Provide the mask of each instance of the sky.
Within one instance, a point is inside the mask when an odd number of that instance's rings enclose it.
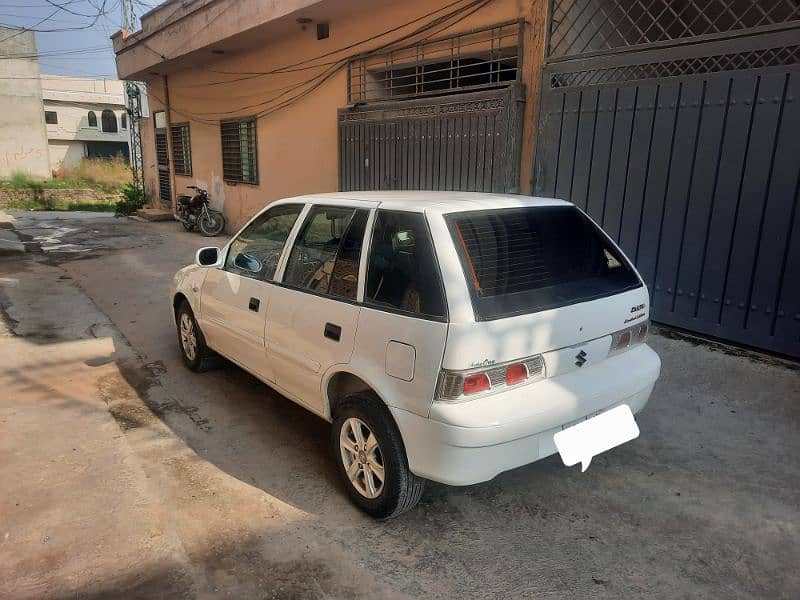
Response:
[[[71,75],[116,78],[116,69],[110,36],[121,28],[122,18],[121,0],[0,0],[0,24],[35,29],[38,52],[40,56],[40,71],[44,74]],[[133,0],[135,13],[139,16],[158,4],[161,0]],[[135,30],[140,27],[137,20]]]

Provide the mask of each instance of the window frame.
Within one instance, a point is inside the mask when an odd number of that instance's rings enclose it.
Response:
[[[171,124],[170,131],[170,138],[172,153],[171,158],[175,174],[179,176],[184,176],[191,177],[193,172],[190,126],[189,122],[182,122],[180,123]],[[181,161],[177,160],[176,154],[175,133],[176,130],[184,130],[185,136],[180,133],[182,152],[183,156]],[[188,167],[181,171],[177,170],[179,162],[183,163],[184,167]]]
[[[98,123],[96,111],[90,110],[87,113],[87,125],[88,127],[97,129],[98,127]],[[92,124],[92,117],[94,120],[94,124]]]
[[[226,245],[223,252],[223,257],[220,270],[266,284],[281,285],[285,265],[288,259],[288,253],[287,248],[291,248],[302,224],[305,220],[310,205],[305,202],[288,202],[279,204],[271,205],[265,210],[254,215]],[[285,241],[279,257],[275,271],[271,280],[267,280],[251,275],[247,275],[240,272],[231,270],[226,266],[233,243],[239,238],[249,226],[259,218],[272,210],[288,206],[295,206],[302,207]]]
[[[228,184],[235,185],[243,184],[256,186],[260,185],[260,171],[258,163],[258,116],[248,116],[231,119],[224,119],[219,122],[220,131],[221,154],[223,177],[223,181]],[[225,164],[225,156],[226,152],[225,145],[223,128],[227,125],[235,124],[238,126],[244,122],[248,122],[252,123],[253,138],[253,155],[252,159],[253,169],[252,179],[246,181],[243,177],[238,179],[230,176],[226,173]],[[243,172],[242,163],[243,165],[241,150],[240,148],[239,155],[239,171]],[[241,143],[241,136],[238,141]]]
[[[223,252],[224,257],[220,269],[238,276],[246,277],[265,284],[278,286],[295,292],[307,294],[383,312],[427,321],[448,323],[450,319],[448,298],[442,270],[436,245],[433,238],[427,214],[420,211],[396,209],[382,209],[359,202],[337,202],[332,204],[300,201],[271,205],[265,210],[291,205],[304,205],[283,246],[273,278],[268,281],[229,270],[225,266],[233,243],[247,227],[264,213],[258,213],[245,224],[237,235],[228,242]],[[439,286],[443,299],[444,315],[440,317],[407,311],[389,306],[373,304],[365,299],[366,279],[372,248],[372,244],[378,211],[416,214],[421,216],[430,245]],[[358,268],[358,281],[356,298],[352,299],[326,293],[322,293],[285,283],[284,278],[289,256],[304,225],[312,209],[317,206],[323,206],[333,208],[348,208],[368,211]]]
[[[116,113],[111,109],[104,109],[101,111],[99,125],[100,123],[100,131],[104,133],[119,133],[119,120]],[[110,119],[113,115],[114,125],[113,129],[105,129],[106,121],[110,123]]]
[[[58,115],[57,111],[53,110],[44,110],[44,116],[46,125],[58,125]],[[52,115],[53,120],[52,122],[47,119]]]
[[[359,292],[358,297],[363,307],[389,313],[428,321],[449,323],[449,303],[436,245],[433,238],[426,212],[421,211],[405,210],[394,208],[375,208],[367,224],[368,236],[368,244],[362,248],[362,263],[360,267]],[[394,307],[373,303],[367,300],[365,295],[369,264],[377,219],[378,212],[397,213],[407,213],[419,215],[423,223],[433,257],[433,261],[443,302],[444,313],[442,317],[408,311]]]
[[[302,222],[292,237],[290,245],[284,249],[286,256],[280,276],[280,281],[277,281],[277,272],[273,282],[284,288],[321,297],[356,305],[363,305],[363,288],[362,283],[365,279],[366,273],[362,270],[366,267],[364,259],[368,246],[368,242],[371,238],[371,227],[374,220],[375,209],[357,205],[341,204],[309,203],[306,209],[298,220]],[[367,212],[367,220],[365,224],[358,264],[356,298],[348,298],[340,295],[332,294],[328,291],[320,292],[285,282],[285,269],[298,238],[315,208],[346,209],[352,210],[353,214],[343,235],[342,242],[348,232],[357,211],[361,210]],[[336,253],[337,261],[341,246],[341,242]]]

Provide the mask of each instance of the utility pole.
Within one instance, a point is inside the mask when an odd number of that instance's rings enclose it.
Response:
[[[141,134],[140,123],[142,116],[141,92],[143,87],[142,83],[126,80],[125,84],[126,108],[129,118],[130,148],[130,156],[134,189],[137,193],[144,190],[142,181],[143,169]],[[137,18],[134,9],[133,0],[121,0],[122,20],[123,29],[130,31],[135,31]]]

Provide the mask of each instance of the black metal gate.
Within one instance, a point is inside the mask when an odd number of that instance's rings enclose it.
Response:
[[[535,194],[567,198],[588,212],[633,258],[651,290],[653,320],[800,358],[800,214],[797,209],[800,162],[800,6],[784,0],[718,0],[714,2],[655,0],[643,2],[616,0],[552,0],[547,59],[544,70],[534,175]]]
[[[519,165],[521,122],[524,99],[521,86],[516,85],[505,89],[388,103],[339,110],[340,189],[344,191],[357,190],[448,190],[502,192],[519,192]]]

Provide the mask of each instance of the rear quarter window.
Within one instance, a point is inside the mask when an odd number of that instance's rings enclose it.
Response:
[[[377,210],[368,264],[364,301],[368,305],[398,312],[411,316],[435,320],[446,320],[446,308],[442,284],[430,234],[423,214],[400,211]]]
[[[583,213],[571,206],[549,206],[456,213],[445,215],[448,226],[459,255],[471,294],[476,317],[480,320],[489,320],[550,309],[608,296],[641,286],[641,282],[626,260],[607,238]]]

